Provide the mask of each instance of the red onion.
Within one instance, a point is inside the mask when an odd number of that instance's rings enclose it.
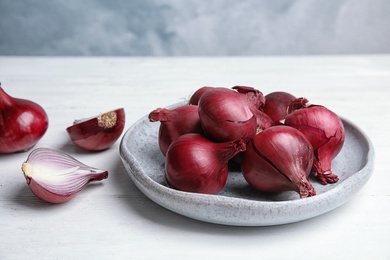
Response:
[[[297,98],[291,94],[286,92],[279,91],[270,93],[265,96],[265,104],[263,110],[272,120],[275,125],[282,124],[286,116],[292,112],[298,109],[305,107],[308,100],[305,98]]]
[[[201,123],[206,136],[213,140],[213,141],[220,142],[239,140],[249,141],[255,134],[258,127],[257,123],[257,119],[252,110],[260,107],[263,102],[264,98],[261,92],[249,87],[236,87],[236,88],[245,92],[243,93],[235,91],[231,89],[216,87],[208,90],[202,95],[199,101],[199,114]]]
[[[298,110],[287,116],[285,120],[285,124],[293,127],[301,131],[311,143],[314,149],[315,158],[313,166],[315,176],[324,184],[330,183],[334,183],[338,181],[338,176],[333,173],[331,169],[331,163],[332,161],[340,151],[344,142],[344,127],[342,122],[339,117],[335,113],[323,106],[317,105],[312,105],[306,108]]]
[[[228,161],[237,153],[245,150],[247,145],[242,141],[234,141],[222,143],[214,143],[203,136],[198,134],[185,134],[174,140],[167,151],[165,164],[166,178],[169,185],[176,189],[183,191],[210,194],[216,194],[223,188],[226,182],[228,173]]]
[[[161,123],[159,130],[159,134],[158,139],[160,149],[164,156],[166,155],[166,151],[173,140],[184,134],[191,133],[196,133],[203,134],[203,132],[199,117],[198,108],[196,105],[187,105],[173,109],[159,108],[152,111],[149,115],[149,121],[154,122],[160,121]]]
[[[241,166],[243,175],[249,184],[259,191],[270,192],[297,191],[302,199],[303,198],[316,195],[314,188],[308,179],[313,163],[314,156],[312,146],[302,133],[292,127],[284,126],[274,126],[264,130],[255,136],[249,143],[243,157]]]
[[[39,148],[32,151],[29,155],[27,159],[22,165],[22,171],[31,191],[39,198],[45,201],[53,203],[60,203],[65,202],[71,199],[84,189],[84,188],[89,182],[102,180],[108,178],[108,172],[103,170],[99,170],[86,165],[80,162],[69,155],[62,152],[46,148]]]
[[[0,86],[0,153],[10,153],[24,151],[28,150],[36,144],[44,135],[48,127],[48,118],[46,112],[40,105],[28,100],[10,97]]]
[[[205,86],[200,88],[192,94],[189,100],[188,104],[191,105],[198,105],[200,97],[208,90],[214,87],[209,86]]]
[[[87,150],[94,151],[99,151],[107,149],[113,145],[120,136],[123,131],[125,124],[125,112],[123,108],[120,108],[115,110],[104,113],[90,119],[82,120],[76,120],[74,124],[66,129],[72,141],[79,147]]]

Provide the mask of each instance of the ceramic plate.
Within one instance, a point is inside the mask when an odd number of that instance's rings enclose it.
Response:
[[[372,172],[374,152],[373,147],[368,137],[355,125],[346,119],[342,119],[345,129],[345,143],[342,150],[333,161],[332,169],[339,177],[339,181],[335,184],[322,185],[314,179],[310,179],[317,192],[316,196],[300,199],[296,192],[285,192],[274,194],[265,194],[257,191],[249,186],[238,169],[230,171],[226,186],[218,195],[211,195],[183,192],[167,187],[164,175],[164,158],[160,151],[157,138],[160,122],[150,123],[146,115],[129,128],[122,139],[120,146],[120,155],[125,167],[134,183],[145,195],[158,204],[179,214],[202,221],[226,225],[245,226],[269,226],[297,222],[317,216],[334,209],[348,201],[351,197],[359,191],[368,180]],[[173,108],[185,104],[179,103],[169,107]]]

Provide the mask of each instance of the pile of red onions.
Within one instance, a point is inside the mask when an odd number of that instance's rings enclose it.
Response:
[[[309,180],[309,175],[313,174],[321,184],[336,183],[339,177],[331,171],[331,162],[340,151],[344,142],[344,127],[339,117],[326,107],[318,105],[309,105],[306,98],[298,97],[286,92],[272,92],[265,96],[262,92],[252,87],[244,86],[237,86],[230,88],[205,86],[199,89],[191,95],[188,105],[173,109],[159,108],[148,114],[151,122],[161,121],[157,140],[165,159],[165,175],[168,185],[182,191],[212,194],[218,193],[225,185],[228,173],[227,163],[238,156],[244,178],[249,184],[260,192],[271,193],[287,191],[296,191],[301,198],[313,196],[317,193]]]

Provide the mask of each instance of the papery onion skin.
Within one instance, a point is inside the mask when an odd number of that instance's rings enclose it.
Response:
[[[256,117],[253,115],[249,120],[245,121],[223,121],[218,123],[218,127],[209,127],[216,122],[209,118],[204,118],[202,121],[203,128],[206,136],[207,136],[212,140],[216,142],[226,142],[241,138],[247,142],[256,134],[257,129],[257,124]]]
[[[208,90],[213,88],[215,87],[208,86],[204,86],[195,91],[191,96],[188,102],[189,105],[198,105],[200,99],[203,94],[204,93]]]
[[[246,86],[235,86],[231,89],[237,90],[238,92],[246,95],[249,102],[250,106],[249,105],[251,112],[255,115],[257,122],[257,126],[256,133],[257,133],[265,129],[274,125],[274,123],[270,117],[264,112],[263,113],[263,108],[265,105],[265,98],[262,92],[252,87]]]
[[[184,134],[193,133],[203,134],[203,131],[199,116],[198,109],[197,105],[185,105],[174,109],[158,108],[154,110],[149,113],[149,121],[154,122],[158,121],[161,123],[159,129],[158,140],[160,149],[163,155],[165,156],[169,146],[172,142],[180,136]]]
[[[228,170],[228,161],[236,154],[246,149],[245,142],[241,140],[223,143],[214,143],[203,136],[198,134],[185,134],[176,139],[170,146],[166,154],[165,167],[166,178],[169,185],[174,188],[182,191],[209,194],[217,194],[225,185],[227,180]]]
[[[267,94],[265,97],[265,104],[263,110],[272,120],[275,125],[283,124],[285,118],[289,114],[298,109],[305,107],[308,100],[305,98],[297,98],[293,95],[287,92],[279,91],[278,91]]]
[[[203,129],[207,137],[216,142],[224,142],[244,139],[246,143],[255,135],[257,128],[257,120],[251,109],[251,105],[259,103],[251,97],[249,101],[246,95],[227,88],[217,87],[207,90],[201,97],[198,105],[199,111],[199,115]]]
[[[65,128],[74,144],[83,149],[91,151],[100,151],[105,150],[111,147],[118,139],[122,133],[124,129],[125,123],[125,112],[123,108],[118,108],[87,120],[83,120],[75,121],[74,125]]]
[[[48,117],[44,109],[39,105],[29,100],[10,97],[0,86],[0,152],[5,154],[10,153],[27,151],[33,147],[43,136],[46,132],[48,127]]]
[[[29,187],[35,196],[47,202],[54,203],[62,203],[68,201],[73,198],[83,190],[89,182],[100,181],[108,177],[108,171],[101,170],[85,165],[67,154],[59,151],[47,148],[37,148],[30,153],[27,159],[22,165],[22,171]]]
[[[262,108],[265,104],[265,98],[262,92],[257,89],[254,88],[249,86],[242,86],[238,85],[231,88],[242,94],[245,94],[248,101],[251,105],[253,107],[258,108]]]
[[[302,132],[310,142],[314,149],[315,158],[313,166],[314,174],[322,184],[334,183],[338,181],[338,176],[332,172],[331,165],[332,161],[342,149],[345,139],[344,126],[337,114],[325,107],[320,105],[311,105],[306,108],[298,110],[286,117],[285,124],[295,128]]]
[[[256,118],[257,123],[257,127],[256,132],[257,133],[263,130],[275,125],[271,118],[265,113],[259,109],[257,110],[252,110],[252,111]]]
[[[287,126],[273,126],[259,133],[248,143],[247,150],[244,152],[241,164],[243,175],[247,182],[256,189],[263,192],[272,193],[287,191],[296,191],[301,198],[313,196],[317,193],[308,179],[313,163],[314,156],[312,146],[302,133],[295,129]]]

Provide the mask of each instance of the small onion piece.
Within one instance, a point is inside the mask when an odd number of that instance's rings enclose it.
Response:
[[[284,126],[274,126],[264,130],[255,136],[249,143],[246,150],[243,154],[242,162],[241,163],[243,175],[247,182],[256,189],[263,192],[271,193],[287,191],[296,191],[303,198],[313,196],[317,193],[308,179],[313,163],[314,156],[312,146],[302,133],[292,127]]]
[[[345,136],[343,123],[337,114],[323,106],[317,105],[311,105],[306,108],[295,111],[286,117],[285,124],[295,128],[302,132],[312,145],[314,149],[315,160],[313,166],[314,174],[322,184],[334,183],[338,181],[338,176],[332,172],[331,167],[332,160],[334,159],[343,147]]]
[[[165,172],[167,181],[170,186],[176,189],[183,191],[208,194],[216,194],[223,188],[227,180],[228,170],[228,161],[239,152],[246,150],[245,142],[241,140],[222,143],[216,143],[209,140],[203,136],[198,134],[185,134],[174,140],[167,151],[165,163]]]
[[[83,190],[89,182],[100,181],[108,177],[108,172],[104,170],[100,170],[86,165],[67,154],[59,151],[47,148],[37,148],[30,153],[27,159],[22,165],[22,170],[27,183],[32,192],[39,198],[45,201],[53,203],[61,203],[70,200]]]
[[[68,127],[66,130],[74,144],[83,149],[91,151],[99,151],[107,149],[111,147],[118,139],[122,133],[124,129],[125,123],[125,112],[123,108],[118,109],[114,110],[104,113],[92,118],[84,120],[76,120],[73,125]]]

